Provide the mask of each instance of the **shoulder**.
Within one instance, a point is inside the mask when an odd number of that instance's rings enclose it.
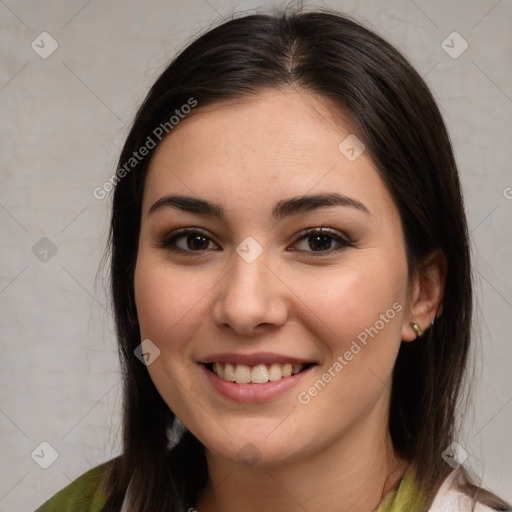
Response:
[[[477,501],[473,506],[473,499],[462,491],[457,488],[456,481],[456,472],[454,471],[446,478],[436,495],[428,512],[496,512],[495,509]]]
[[[106,502],[106,496],[102,485],[104,477],[108,468],[109,462],[106,462],[91,469],[80,476],[52,497],[37,509],[36,512],[99,512]]]

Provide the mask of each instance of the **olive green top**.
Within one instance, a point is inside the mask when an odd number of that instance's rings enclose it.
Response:
[[[105,492],[101,484],[108,462],[93,468],[77,478],[38,508],[35,512],[100,512],[106,502],[106,497]]]
[[[106,502],[106,496],[101,482],[108,464],[107,462],[92,469],[82,475],[52,497],[36,510],[36,512],[100,512]],[[415,482],[413,469],[409,467],[403,477],[398,488],[388,493],[379,506],[377,512],[426,512],[426,500],[424,494]]]

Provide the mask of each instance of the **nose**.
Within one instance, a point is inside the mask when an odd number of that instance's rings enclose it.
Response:
[[[239,334],[250,336],[282,325],[286,322],[288,315],[288,309],[286,297],[286,287],[269,267],[266,258],[262,255],[254,261],[249,264],[236,253],[233,266],[217,286],[217,294],[212,306],[213,323],[222,330],[232,330]]]

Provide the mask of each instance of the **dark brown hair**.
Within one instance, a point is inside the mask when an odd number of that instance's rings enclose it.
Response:
[[[396,202],[402,220],[410,273],[418,270],[425,259],[436,250],[441,250],[447,262],[446,288],[443,299],[443,309],[433,328],[428,329],[422,342],[402,343],[393,372],[389,427],[395,453],[411,463],[430,500],[450,469],[440,455],[454,440],[457,406],[468,356],[472,310],[472,287],[468,234],[458,174],[450,141],[442,117],[426,84],[401,53],[373,32],[345,16],[330,12],[284,12],[277,15],[251,15],[232,19],[200,36],[173,60],[154,84],[138,112],[119,159],[121,169],[161,123],[193,97],[200,107],[227,99],[242,99],[268,88],[294,87],[332,100],[349,117]],[[176,419],[154,386],[145,366],[133,354],[141,342],[134,297],[134,278],[145,176],[153,151],[118,181],[114,192],[111,227],[111,286],[124,383],[123,454],[112,461],[106,485],[110,497],[105,510],[118,510],[130,480],[134,511],[186,510],[193,505],[208,476],[202,445],[188,431],[172,449],[168,448],[168,434]],[[506,506],[495,497],[496,509]]]

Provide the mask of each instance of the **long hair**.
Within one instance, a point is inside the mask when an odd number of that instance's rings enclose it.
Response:
[[[411,464],[430,501],[450,469],[440,455],[455,439],[457,405],[462,391],[470,341],[472,310],[472,284],[467,227],[458,173],[448,133],[436,103],[424,81],[398,50],[367,28],[345,16],[325,11],[251,15],[232,19],[201,35],[178,55],[156,80],[136,116],[120,157],[113,201],[110,237],[111,265],[111,289],[123,376],[124,396],[122,454],[111,462],[106,485],[109,497],[105,510],[118,510],[129,483],[134,510],[185,511],[194,503],[208,476],[202,445],[188,432],[173,446],[168,446],[170,432],[177,420],[158,392],[144,366],[133,353],[141,342],[134,297],[134,279],[145,177],[154,148],[149,150],[147,156],[134,163],[132,155],[155,138],[155,128],[169,125],[170,116],[193,99],[199,108],[226,99],[243,99],[269,88],[277,89],[291,86],[332,100],[350,118],[399,209],[404,233],[409,272],[418,271],[426,257],[437,249],[443,252],[447,264],[446,287],[442,302],[442,313],[420,343],[402,343],[393,371],[389,429],[395,453]]]

